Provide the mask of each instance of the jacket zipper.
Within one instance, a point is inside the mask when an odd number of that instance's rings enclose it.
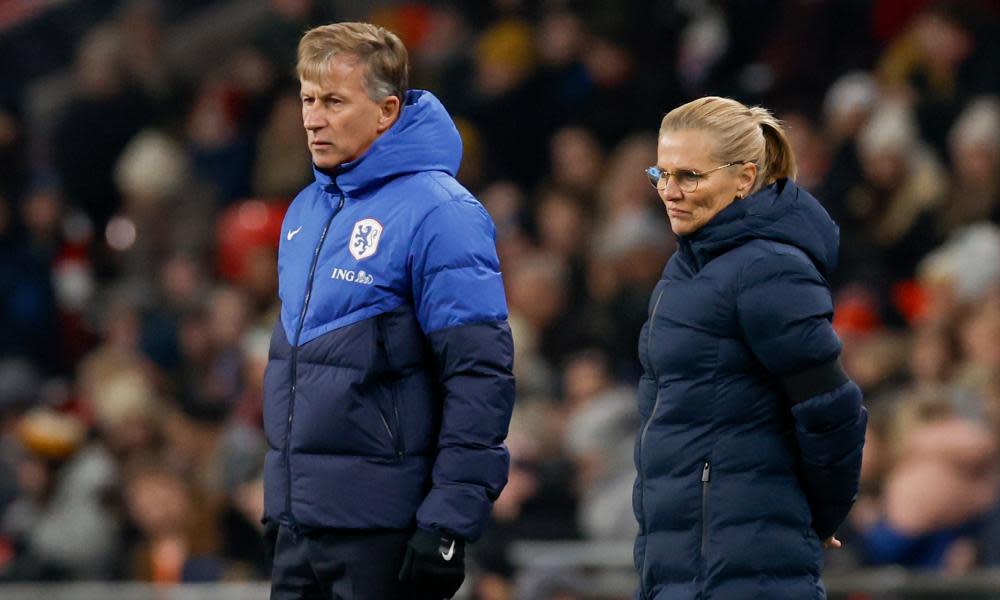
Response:
[[[639,464],[638,472],[640,479],[640,507],[642,511],[643,530],[647,531],[645,499],[645,480],[642,462],[642,450],[646,434],[655,416],[661,397],[658,380],[651,360],[649,361],[657,388],[656,396],[653,408],[640,436],[638,452]],[[665,291],[661,290],[654,305],[649,317],[650,326],[647,341],[647,356],[651,353],[653,333],[653,320],[663,295]],[[646,551],[644,545],[640,578],[640,588],[642,597],[647,598],[645,584],[647,572],[646,565]]]
[[[710,481],[710,462],[704,462],[701,478],[701,534],[700,555],[702,559],[705,559],[707,552],[708,528],[708,497]]]
[[[384,314],[376,317],[376,323],[379,336],[379,342],[385,353],[390,371],[390,378],[388,382],[395,426],[395,434],[389,424],[386,416],[380,406],[376,406],[380,417],[385,428],[388,433],[397,458],[402,460],[405,451],[398,409],[398,403],[394,375],[391,371],[394,363],[389,349],[388,336],[384,326]]]
[[[307,280],[303,304],[292,345],[290,370],[291,376],[291,394],[289,402],[287,425],[285,439],[284,455],[286,470],[286,498],[285,507],[293,534],[298,531],[297,522],[292,512],[291,497],[290,441],[292,430],[297,379],[297,359],[299,342],[311,296],[313,281],[320,253],[332,221],[344,206],[345,200],[344,193],[340,192],[338,206],[328,219],[324,227],[314,252]]]

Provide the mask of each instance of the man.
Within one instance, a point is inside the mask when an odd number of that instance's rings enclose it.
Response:
[[[452,597],[464,578],[464,545],[479,537],[493,503],[506,482],[509,458],[504,442],[513,406],[512,345],[503,286],[494,244],[494,225],[483,208],[454,178],[461,160],[461,142],[455,126],[439,101],[427,91],[407,90],[407,52],[397,36],[379,27],[358,23],[342,23],[315,28],[304,35],[297,51],[303,118],[316,180],[297,196],[286,214],[279,251],[279,292],[283,308],[273,334],[265,382],[265,427],[269,448],[265,463],[265,521],[276,534],[271,598],[439,599]]]

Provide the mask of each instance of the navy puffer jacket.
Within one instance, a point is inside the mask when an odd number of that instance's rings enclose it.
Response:
[[[414,526],[474,541],[480,534],[495,500],[506,483],[509,459],[504,443],[514,402],[513,349],[504,291],[494,241],[494,224],[480,203],[454,179],[463,153],[457,129],[439,101],[427,91],[410,90],[399,119],[363,156],[329,174],[316,170],[315,181],[296,197],[285,216],[278,258],[281,316],[274,330],[264,384],[264,425],[269,449],[265,458],[265,519],[299,529],[406,529]]]
[[[821,539],[831,536],[847,514],[856,495],[867,416],[860,391],[839,369],[840,343],[831,326],[832,304],[826,278],[835,265],[839,230],[815,198],[785,179],[754,194],[727,207],[696,233],[682,237],[651,297],[648,320],[641,332],[639,350],[643,371],[639,389],[641,428],[634,455],[638,472],[633,506],[641,528],[634,552],[642,599],[694,600],[723,599],[813,600],[826,598],[821,581]]]

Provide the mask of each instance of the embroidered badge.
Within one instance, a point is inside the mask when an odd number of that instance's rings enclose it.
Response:
[[[355,223],[354,228],[349,243],[349,252],[358,260],[365,259],[375,254],[383,231],[383,225],[373,218],[366,218]]]

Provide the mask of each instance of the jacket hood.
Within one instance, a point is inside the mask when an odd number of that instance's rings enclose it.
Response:
[[[702,228],[690,235],[679,237],[680,250],[691,254],[699,269],[712,259],[734,248],[756,239],[774,241],[795,246],[807,254],[824,276],[829,276],[836,266],[839,244],[839,228],[816,198],[790,180],[782,179],[750,196],[734,202],[720,212]]]
[[[454,177],[458,171],[462,156],[462,143],[457,129],[446,109],[432,93],[422,90],[409,90],[400,116],[390,129],[380,136],[361,157],[351,162],[340,165],[332,176],[312,166],[316,180],[323,187],[334,183],[347,193],[377,185],[401,175],[425,171],[442,171]]]

